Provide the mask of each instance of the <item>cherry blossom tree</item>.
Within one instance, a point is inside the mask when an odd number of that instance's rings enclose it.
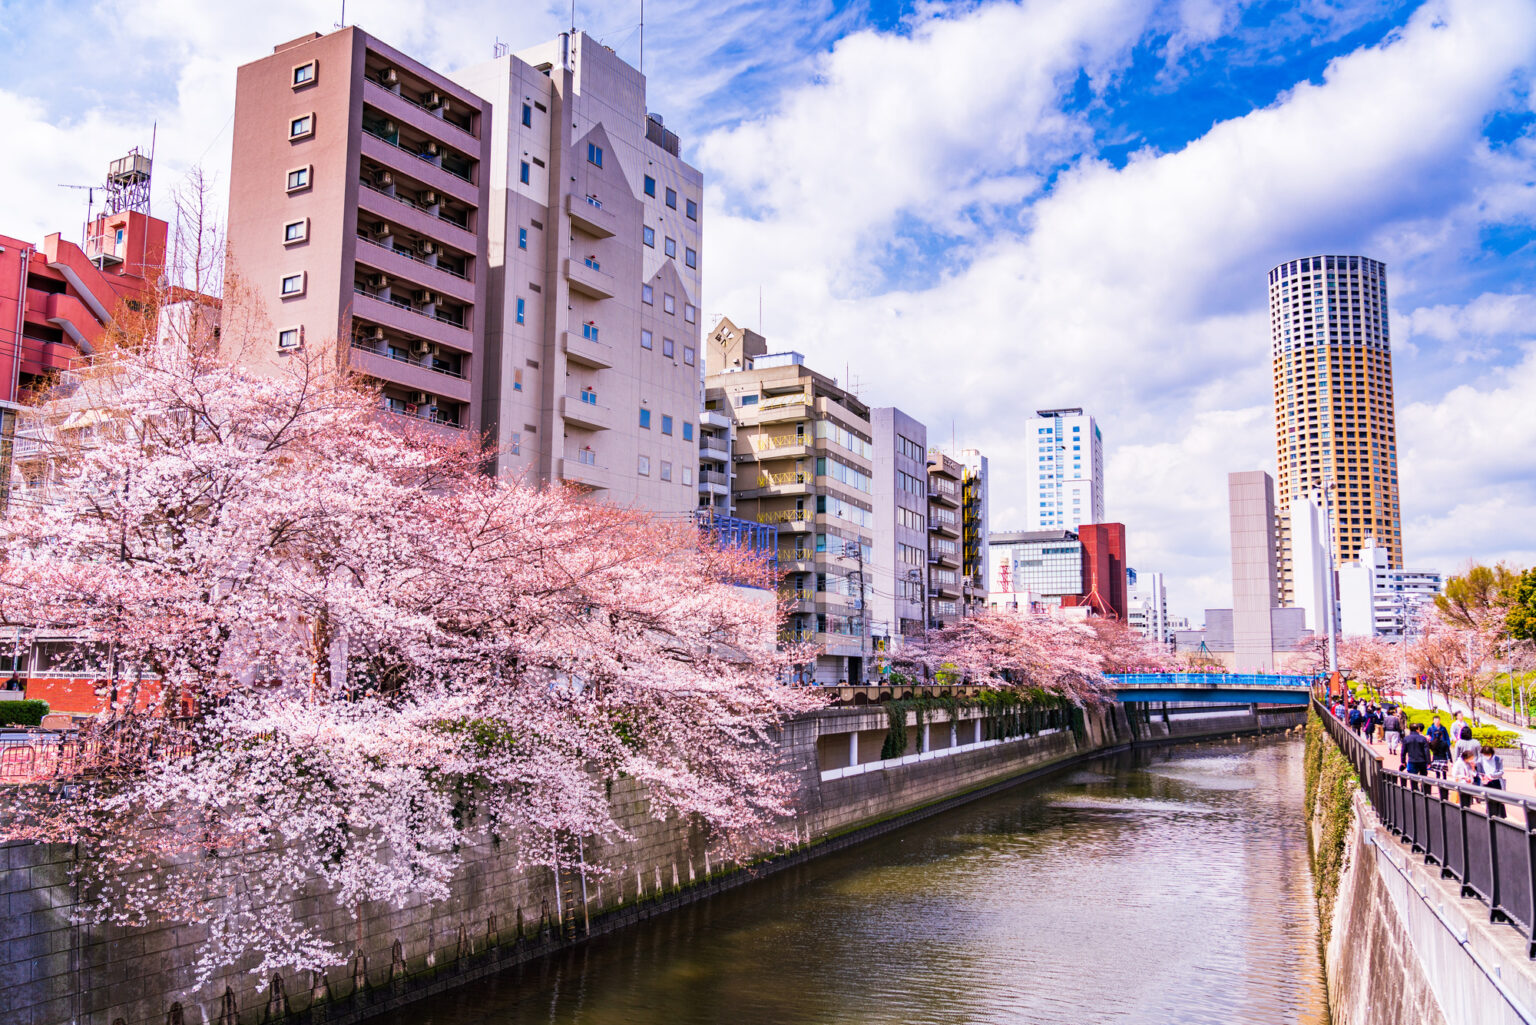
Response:
[[[957,677],[956,681],[996,688],[1006,688],[1082,703],[1100,700],[1103,692],[1103,674],[1109,659],[1100,634],[1089,624],[1055,616],[1014,611],[984,610],[908,640],[893,660],[893,666],[928,678]]]

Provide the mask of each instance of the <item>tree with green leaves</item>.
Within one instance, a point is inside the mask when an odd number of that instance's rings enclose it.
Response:
[[[1499,616],[1513,590],[1522,579],[1521,573],[1502,563],[1492,567],[1474,563],[1463,574],[1451,577],[1446,583],[1444,592],[1436,597],[1436,608],[1447,623],[1458,628],[1483,629],[1491,618]]]
[[[1507,592],[1507,608],[1504,621],[1505,631],[1510,638],[1528,642],[1536,642],[1536,568],[1532,568],[1520,575]]]

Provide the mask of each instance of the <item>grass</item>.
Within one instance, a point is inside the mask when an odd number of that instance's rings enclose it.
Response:
[[[1320,948],[1326,952],[1345,858],[1346,844],[1353,815],[1352,798],[1358,784],[1352,766],[1329,736],[1317,714],[1309,713],[1305,734],[1304,775],[1308,826],[1312,827],[1322,818],[1315,831],[1319,839],[1313,849],[1314,887],[1318,905]]]

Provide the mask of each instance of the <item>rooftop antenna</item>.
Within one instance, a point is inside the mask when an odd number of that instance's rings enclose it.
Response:
[[[576,0],[571,0],[570,34],[574,38],[576,30]]]
[[[332,25],[334,28],[339,29],[346,27],[345,10],[345,0],[341,0],[340,11],[340,19]]]
[[[640,19],[639,24],[639,70],[642,75],[644,74],[644,65],[643,61],[644,53],[644,0],[639,0]]]
[[[499,58],[507,55],[509,51],[509,44],[500,41],[498,35],[493,45],[493,59]]]
[[[758,331],[759,335],[763,333],[763,291],[761,283],[759,287]]]
[[[93,220],[94,202],[94,192],[102,186],[94,185],[61,184],[57,187],[68,188],[87,191],[87,200],[88,210],[87,217],[82,226],[82,247],[86,241]]]

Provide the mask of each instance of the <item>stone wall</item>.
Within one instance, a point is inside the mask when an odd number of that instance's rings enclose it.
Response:
[[[790,851],[763,851],[763,860],[751,866],[725,865],[688,823],[653,818],[644,791],[631,781],[615,782],[612,797],[616,815],[634,839],[584,850],[586,861],[608,871],[582,878],[556,879],[548,869],[519,867],[512,844],[471,848],[449,901],[399,907],[365,906],[359,918],[321,898],[304,905],[326,934],[364,957],[316,978],[283,977],[280,997],[271,979],[255,977],[241,964],[196,989],[191,965],[203,933],[198,927],[170,923],[137,929],[72,924],[70,911],[79,897],[69,877],[74,849],[13,844],[0,847],[0,1017],[6,1025],[212,1024],[251,1025],[278,1017],[284,1006],[298,1018],[344,1025],[593,935],[607,932],[760,876],[765,872],[840,848],[1012,783],[1126,745],[1290,727],[1300,720],[1294,712],[1257,714],[1246,707],[1218,710],[1182,709],[1133,723],[1119,706],[1088,714],[1081,744],[1071,729],[968,748],[962,742],[984,734],[969,722],[980,714],[966,711],[955,732],[962,745],[950,748],[947,718],[931,724],[930,753],[854,775],[830,779],[821,764],[823,749],[849,749],[848,735],[857,735],[861,763],[877,756],[888,723],[883,709],[830,709],[787,723],[780,740],[784,765],[801,780],[800,808],[791,828],[803,840]]]

